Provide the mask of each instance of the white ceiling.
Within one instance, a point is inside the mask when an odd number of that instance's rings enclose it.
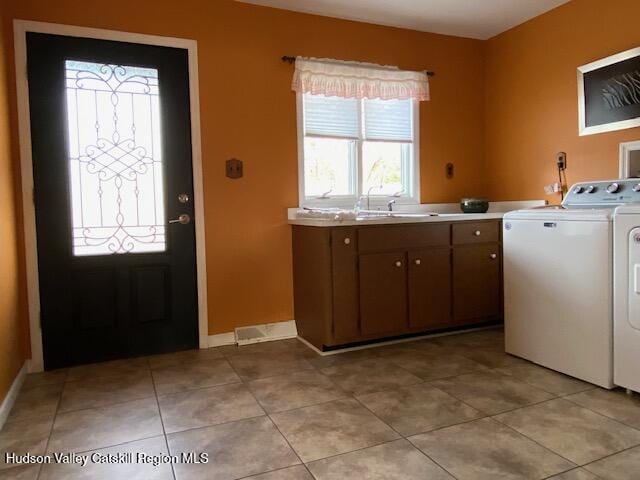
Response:
[[[301,12],[423,31],[480,39],[488,39],[564,3],[570,0],[235,0],[242,2]]]

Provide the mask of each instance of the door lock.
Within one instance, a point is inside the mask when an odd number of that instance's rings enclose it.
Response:
[[[184,213],[180,215],[177,219],[169,220],[169,224],[172,224],[179,223],[183,225],[189,224],[191,220],[191,218],[188,214]]]
[[[188,193],[180,193],[178,196],[178,201],[183,204],[185,204],[189,202],[190,201],[190,197]]]

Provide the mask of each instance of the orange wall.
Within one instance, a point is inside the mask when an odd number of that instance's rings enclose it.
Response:
[[[8,83],[6,63],[7,55],[7,45],[4,39],[4,13],[0,4],[0,403],[2,402],[16,375],[23,364],[25,356],[22,336],[26,317],[20,307],[19,268],[17,245],[16,214],[14,199],[14,187],[15,181],[10,140]]]
[[[286,221],[286,207],[297,206],[297,153],[295,96],[290,90],[293,67],[280,61],[281,55],[302,55],[364,61],[397,65],[409,69],[433,69],[437,74],[432,81],[432,101],[421,105],[421,147],[422,201],[427,202],[457,201],[461,196],[484,194],[481,167],[483,152],[483,42],[306,15],[221,0],[93,1],[63,0],[13,0],[13,18],[18,18],[188,38],[198,40],[204,165],[210,334],[229,331],[238,326],[293,319],[290,229]],[[245,161],[245,178],[235,181],[224,178],[224,161],[234,156]],[[455,180],[445,180],[445,163],[453,161],[457,167]]]
[[[640,139],[639,128],[582,137],[578,136],[576,67],[640,45],[640,2],[636,0],[609,0],[605,6],[602,0],[575,0],[489,40],[486,44],[486,102],[485,115],[486,148],[485,159],[488,193],[493,200],[508,200],[544,197],[554,201],[558,198],[544,196],[543,186],[556,180],[555,155],[559,150],[568,152],[568,182],[618,177],[618,143]]]

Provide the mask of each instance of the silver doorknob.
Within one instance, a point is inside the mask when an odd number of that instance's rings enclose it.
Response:
[[[480,230],[476,230],[474,233],[475,236],[479,236],[481,235],[481,231]]]
[[[172,224],[179,223],[183,225],[189,224],[191,220],[191,218],[188,214],[184,213],[180,215],[177,219],[169,220],[169,224]]]
[[[421,261],[420,259],[416,259],[414,262],[417,266],[421,265]]]
[[[497,254],[493,253],[491,255],[490,253],[490,257],[491,259],[495,259],[497,258]]]
[[[402,266],[402,262],[400,261],[396,261],[395,264],[396,267],[400,267]]]

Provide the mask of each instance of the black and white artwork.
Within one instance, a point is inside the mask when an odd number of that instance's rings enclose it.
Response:
[[[586,135],[640,126],[640,48],[609,57],[578,68],[580,135]]]

